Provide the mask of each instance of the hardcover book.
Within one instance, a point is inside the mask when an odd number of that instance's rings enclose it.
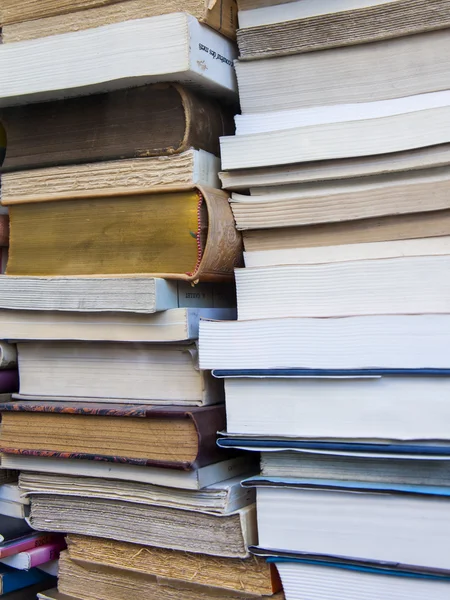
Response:
[[[22,171],[27,169],[115,160],[178,154],[194,148],[218,154],[219,150],[218,137],[232,131],[231,115],[213,99],[200,95],[181,85],[161,83],[107,93],[0,109],[0,119],[6,130],[8,142],[2,171]]]
[[[220,281],[233,279],[233,268],[241,262],[241,239],[235,228],[226,192],[201,187],[186,191],[124,196],[116,195],[105,197],[42,202],[10,203],[11,235],[7,275],[63,276],[68,275],[128,275],[145,274],[165,278],[192,281]]]
[[[2,423],[0,442],[4,454],[20,454],[58,458],[72,458],[147,466],[167,467],[184,470],[189,470],[216,462],[230,455],[216,447],[216,432],[225,428],[225,413],[223,405],[194,408],[188,410],[176,407],[163,407],[143,405],[102,404],[75,402],[54,402],[45,403],[28,401],[24,402],[11,402],[0,404]]]

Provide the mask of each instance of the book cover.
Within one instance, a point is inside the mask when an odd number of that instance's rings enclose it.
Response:
[[[4,564],[13,568],[27,571],[34,567],[37,567],[51,561],[57,560],[61,551],[65,549],[66,545],[63,537],[60,537],[52,542],[44,545],[33,548],[5,558],[1,558],[0,561]]]

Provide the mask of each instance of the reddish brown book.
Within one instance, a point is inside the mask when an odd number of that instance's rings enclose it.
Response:
[[[45,403],[33,401],[9,402],[0,404],[2,423],[0,438],[1,453],[9,454],[20,454],[46,457],[96,460],[188,470],[214,463],[230,457],[229,453],[218,448],[216,444],[217,431],[225,428],[225,405],[217,405],[186,410],[175,407],[72,402],[60,402],[56,401]]]
[[[9,243],[9,216],[6,214],[1,214],[0,217],[0,247],[8,247]]]

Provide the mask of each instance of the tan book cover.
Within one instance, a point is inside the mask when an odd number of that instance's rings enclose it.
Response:
[[[156,0],[41,0],[37,2],[33,0],[24,0],[20,2],[13,0],[3,0],[0,10],[0,21],[3,25],[3,43],[20,41],[86,29],[133,19],[143,18],[176,12],[186,12],[230,38],[234,38],[237,25],[237,9],[236,0],[167,0],[163,2]]]
[[[227,193],[201,186],[191,190],[168,193],[151,193],[129,196],[113,196],[55,201],[2,202],[9,205],[11,225],[10,251],[7,270],[7,275],[135,275],[139,273],[165,278],[192,281],[232,280],[234,267],[242,263],[241,238],[235,228]]]

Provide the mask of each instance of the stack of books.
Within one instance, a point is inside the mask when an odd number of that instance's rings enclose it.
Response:
[[[379,1],[293,1],[282,4],[264,0],[241,0],[238,39],[241,55],[236,65],[242,111],[236,118],[237,135],[222,138],[222,183],[233,191],[231,203],[238,229],[243,231],[246,268],[236,270],[238,321],[229,322],[202,321],[200,328],[200,367],[225,380],[227,430],[220,441],[220,446],[261,451],[261,474],[243,483],[257,492],[259,546],[252,551],[277,563],[287,600],[313,599],[446,598],[450,596],[450,562],[445,553],[446,517],[450,504],[450,436],[445,424],[450,417],[450,292],[446,275],[450,266],[450,117],[450,81],[447,67],[450,9],[449,2]]]
[[[234,267],[241,263],[241,238],[236,232],[227,194],[218,188],[219,136],[231,132],[229,116],[237,97],[232,63],[235,45],[196,17],[231,34],[234,3],[198,1],[170,3],[171,10],[157,2],[107,2],[103,1],[27,3],[18,11],[15,2],[2,3],[4,44],[0,48],[0,118],[6,130],[7,144],[2,180],[2,205],[9,208],[11,243],[6,276],[0,278],[0,336],[17,342],[20,386],[13,399],[0,403],[2,467],[20,471],[19,490],[30,502],[28,520],[33,530],[68,534],[68,550],[60,555],[58,588],[39,594],[39,598],[183,600],[275,596],[282,589],[274,567],[249,555],[248,546],[256,543],[255,491],[241,487],[241,480],[257,472],[249,457],[217,448],[216,432],[225,428],[224,385],[198,366],[197,339],[200,318],[235,319]],[[190,8],[195,16],[172,11]]]

